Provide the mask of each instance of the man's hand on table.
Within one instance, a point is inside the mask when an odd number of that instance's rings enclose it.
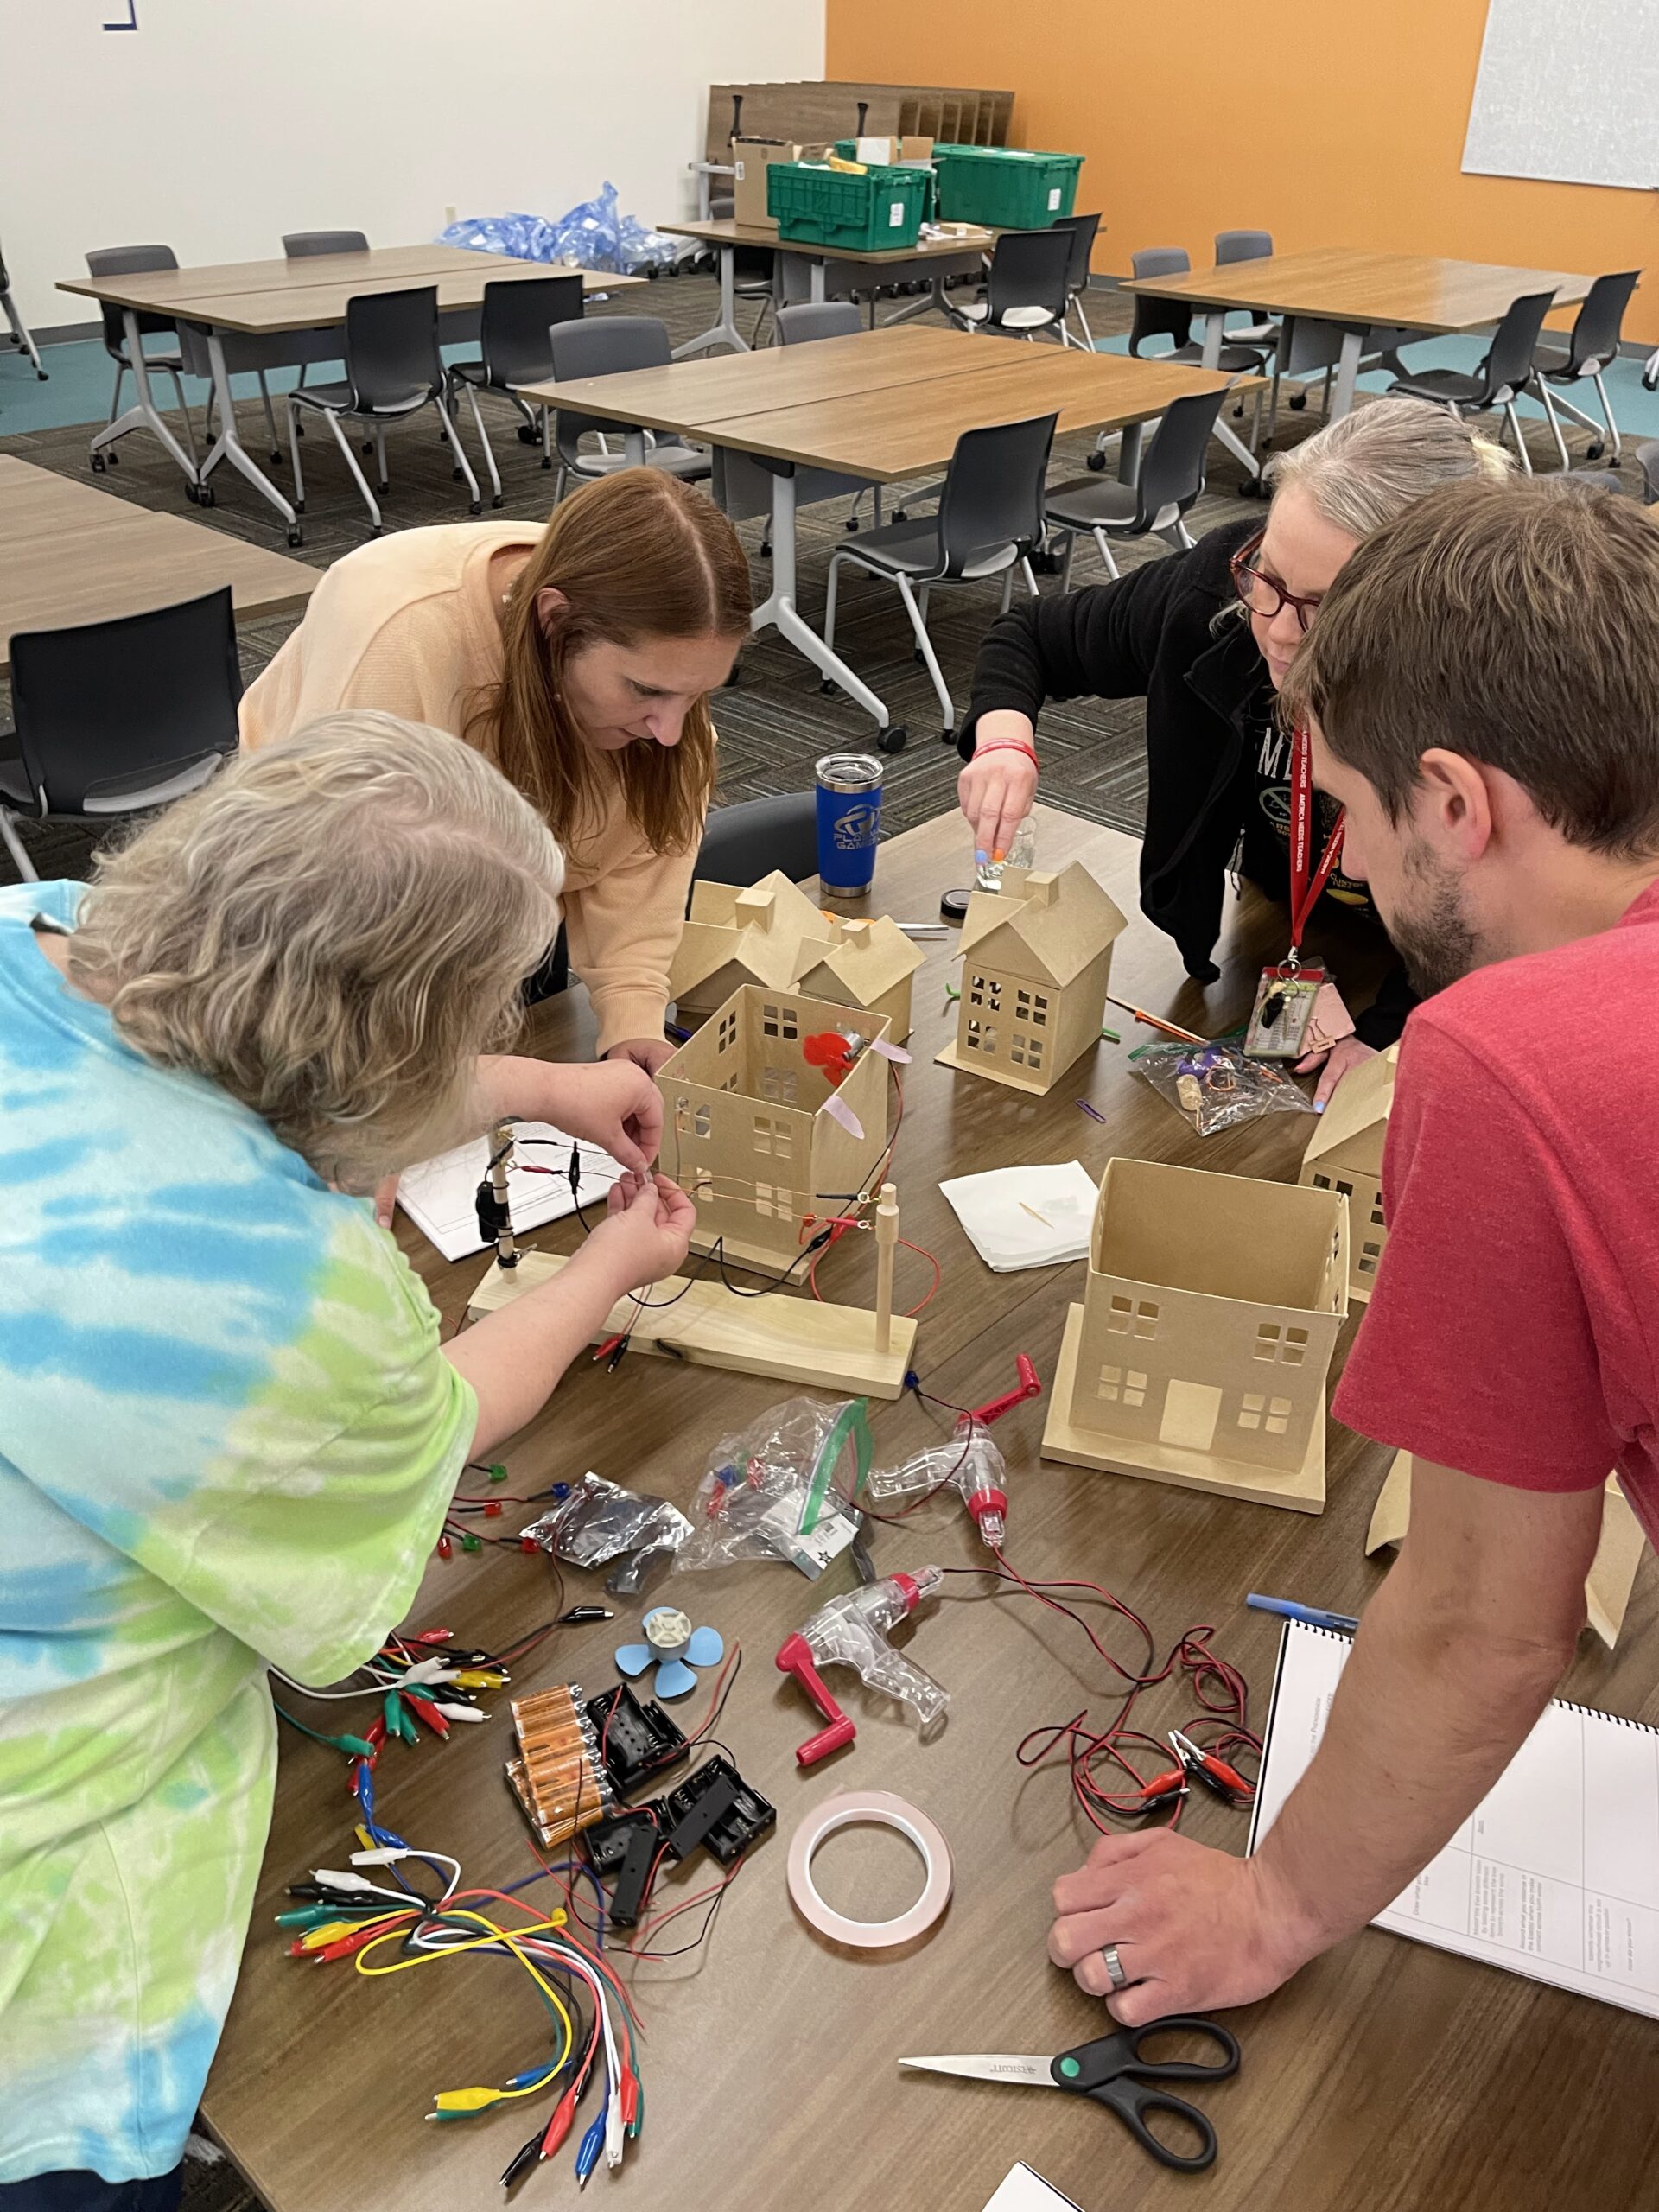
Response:
[[[1050,1959],[1069,1970],[1084,1993],[1106,1999],[1108,2011],[1123,2025],[1133,2027],[1174,2012],[1198,2012],[1253,2002],[1276,1989],[1325,1945],[1302,1924],[1291,1899],[1277,1891],[1274,1875],[1257,1859],[1241,1859],[1162,1829],[1145,1834],[1102,1837],[1082,1868],[1054,1884],[1055,1921],[1047,1941]],[[1133,1985],[1114,1994],[1103,1949],[1112,1943]]]

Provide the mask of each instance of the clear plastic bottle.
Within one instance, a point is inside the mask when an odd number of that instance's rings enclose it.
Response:
[[[1000,890],[1005,868],[1029,870],[1034,864],[1036,855],[1036,827],[1034,817],[1029,815],[1018,824],[1010,846],[1000,861],[988,858],[976,862],[976,887],[981,891],[995,893]]]

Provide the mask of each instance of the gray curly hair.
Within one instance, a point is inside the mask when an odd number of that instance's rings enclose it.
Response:
[[[71,982],[105,1004],[124,1039],[151,1061],[204,1077],[254,1110],[326,1179],[355,1192],[461,1138],[478,1053],[508,1041],[518,1025],[521,983],[551,945],[559,921],[563,859],[546,825],[496,770],[454,735],[378,712],[348,711],[326,716],[233,763],[99,863],[66,956]]]
[[[1396,518],[1419,498],[1442,484],[1463,479],[1503,479],[1512,466],[1503,451],[1445,409],[1427,401],[1402,397],[1368,401],[1298,445],[1272,457],[1264,473],[1274,493],[1294,486],[1304,490],[1324,518],[1356,539],[1363,539]]]

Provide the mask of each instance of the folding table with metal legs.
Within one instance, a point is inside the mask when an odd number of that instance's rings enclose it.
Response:
[[[286,524],[289,546],[298,546],[302,541],[296,508],[247,452],[240,440],[232,400],[222,332],[210,327],[205,331],[219,419],[219,434],[200,471],[198,494],[201,505],[212,506],[214,498],[208,479],[221,461],[226,461],[277,511]]]
[[[753,349],[738,329],[735,321],[735,245],[723,244],[717,246],[721,305],[719,319],[709,329],[674,349],[673,358],[677,359],[694,356],[718,346],[729,346],[734,352],[747,353]]]

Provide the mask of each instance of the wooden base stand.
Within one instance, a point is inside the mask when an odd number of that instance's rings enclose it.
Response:
[[[969,1059],[960,1054],[954,1039],[934,1056],[935,1063],[961,1072],[971,1074],[1033,1096],[1043,1096],[1068,1069],[1060,1069],[1047,1078],[1027,1079],[1006,1067]]]
[[[1323,1402],[1301,1466],[1294,1475],[1213,1452],[1199,1452],[1135,1439],[1115,1437],[1075,1426],[1070,1420],[1084,1313],[1081,1304],[1069,1306],[1062,1346],[1051,1394],[1041,1450],[1043,1458],[1141,1478],[1226,1497],[1314,1514],[1323,1511],[1325,1497],[1325,1425]]]
[[[715,1279],[671,1277],[653,1287],[651,1304],[638,1311],[631,1299],[620,1300],[599,1327],[594,1342],[627,1329],[633,1350],[838,1393],[891,1400],[899,1398],[912,1358],[918,1324],[911,1317],[892,1316],[889,1349],[878,1351],[878,1315],[867,1309],[824,1303],[782,1293],[739,1297]],[[467,1317],[476,1319],[555,1277],[567,1262],[561,1255],[526,1251],[512,1271],[492,1266],[471,1296]]]

